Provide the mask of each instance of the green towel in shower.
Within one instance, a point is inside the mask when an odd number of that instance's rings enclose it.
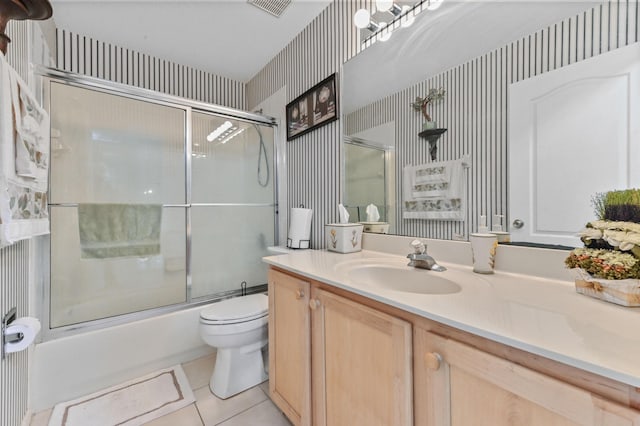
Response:
[[[160,254],[160,238],[162,207],[158,205],[113,204],[78,204],[78,213],[79,229],[81,252],[81,258],[90,259],[98,259],[122,257],[143,257]]]

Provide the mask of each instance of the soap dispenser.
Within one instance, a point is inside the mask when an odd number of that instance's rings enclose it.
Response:
[[[488,233],[487,220],[486,215],[481,215],[478,227],[478,233],[484,234]]]
[[[504,232],[503,223],[504,215],[494,215],[494,219],[492,227],[491,233],[496,235],[498,243],[506,243],[510,242],[510,233],[505,231]]]

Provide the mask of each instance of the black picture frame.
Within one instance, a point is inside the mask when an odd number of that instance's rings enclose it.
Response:
[[[337,120],[339,116],[338,101],[338,92],[336,72],[315,85],[311,88],[295,99],[286,106],[286,119],[287,141],[290,141],[317,128]]]

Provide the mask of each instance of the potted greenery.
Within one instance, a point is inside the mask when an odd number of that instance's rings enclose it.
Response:
[[[589,222],[579,235],[584,244],[583,248],[574,249],[566,259],[565,264],[577,272],[576,290],[580,293],[625,306],[640,306],[640,188],[596,194],[592,200],[598,220]]]

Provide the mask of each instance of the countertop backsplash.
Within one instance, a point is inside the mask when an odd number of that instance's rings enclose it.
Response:
[[[495,266],[496,271],[500,271],[565,281],[571,281],[575,278],[570,270],[565,267],[564,261],[567,255],[567,251],[563,250],[514,246],[499,244],[496,255]],[[465,241],[417,238],[427,244],[427,252],[440,262],[450,262],[470,266],[472,262],[470,243]],[[379,234],[363,233],[363,249],[404,256],[412,251],[410,244],[416,237]]]

